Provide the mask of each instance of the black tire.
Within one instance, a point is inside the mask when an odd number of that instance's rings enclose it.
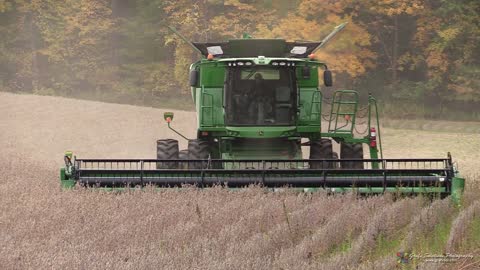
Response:
[[[184,150],[179,151],[179,159],[182,160],[187,160],[189,159],[188,154],[188,149],[184,149]],[[180,162],[178,166],[179,169],[188,169],[188,162]]]
[[[162,140],[157,140],[157,159],[164,160],[174,160],[179,158],[179,151],[178,142],[177,140],[169,139],[160,139]],[[175,163],[176,162],[157,162],[156,166],[158,170],[159,169],[173,169],[177,167]]]
[[[196,140],[189,140],[188,145],[188,159],[193,160],[205,160],[209,158],[210,154],[210,144],[208,141],[199,139],[194,139]],[[196,169],[205,168],[207,167],[207,163],[201,164],[203,163],[197,162],[190,162],[189,167],[189,168]]]
[[[363,159],[363,145],[360,143],[356,143],[352,144],[343,142],[340,145],[340,155],[341,159]],[[341,162],[341,167],[345,169],[364,169],[364,166],[363,161],[349,161],[347,162]]]
[[[310,159],[334,159],[334,155],[332,143],[331,139],[322,139],[318,140],[310,141]],[[316,162],[310,161],[309,164],[311,169],[329,169],[335,167],[335,163],[329,162],[330,163],[320,162]]]

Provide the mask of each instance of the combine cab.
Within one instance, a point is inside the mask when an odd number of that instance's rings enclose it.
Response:
[[[76,159],[69,152],[65,156],[66,167],[61,169],[61,182],[63,187],[68,188],[78,185],[113,188],[140,187],[151,184],[163,187],[180,187],[184,185],[207,187],[218,185],[235,188],[256,184],[271,188],[296,188],[307,191],[324,190],[331,192],[355,191],[361,193],[381,193],[388,192],[451,195],[456,200],[460,199],[465,180],[457,176],[450,155],[443,159],[384,159],[382,153],[379,121],[376,100],[370,95],[364,107],[359,105],[359,94],[352,90],[336,90],[330,98],[325,98],[319,86],[321,82],[327,87],[332,86],[332,74],[325,63],[316,60],[313,52],[324,45],[346,25],[340,25],[321,42],[289,42],[279,39],[240,39],[219,43],[189,43],[203,58],[190,66],[190,81],[192,97],[196,107],[198,126],[196,139],[189,139],[171,127],[174,115],[168,112],[164,115],[168,128],[188,140],[188,149],[179,150],[178,141],[171,139],[161,139],[157,141],[157,158],[148,160],[118,160]],[[333,143],[339,144],[339,153],[334,152]],[[309,147],[309,159],[304,152]]]

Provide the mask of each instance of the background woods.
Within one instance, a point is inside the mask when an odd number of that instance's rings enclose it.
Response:
[[[172,25],[193,41],[210,41],[241,37],[244,32],[256,37],[283,38],[291,40],[321,40],[336,24],[349,21],[348,27],[333,43],[317,53],[319,58],[326,61],[336,74],[336,88],[354,88],[363,93],[373,92],[382,102],[384,113],[397,118],[414,117],[480,119],[480,15],[480,2],[473,0],[384,0],[378,1],[330,0],[201,0],[197,1],[183,0],[81,0],[0,0],[0,90],[66,96],[154,106],[171,106],[176,102],[184,104],[188,97],[187,77],[188,65],[199,57],[191,48],[167,30],[166,25]]]

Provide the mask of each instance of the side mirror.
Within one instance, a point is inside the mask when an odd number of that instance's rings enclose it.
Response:
[[[191,87],[194,87],[198,85],[199,81],[199,71],[194,69],[190,71],[189,78],[189,82]]]
[[[324,79],[324,84],[325,86],[329,87],[333,86],[333,82],[332,73],[330,70],[325,70],[324,72],[324,76],[323,81]]]
[[[311,72],[310,67],[306,66],[303,66],[301,72],[303,80],[304,79],[310,79]]]
[[[174,114],[173,112],[165,112],[164,114],[164,118],[167,123],[169,123],[173,120]]]

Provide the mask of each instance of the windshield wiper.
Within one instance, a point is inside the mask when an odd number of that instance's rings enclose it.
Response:
[[[256,72],[256,70],[253,70],[247,75],[246,80],[249,80]]]

